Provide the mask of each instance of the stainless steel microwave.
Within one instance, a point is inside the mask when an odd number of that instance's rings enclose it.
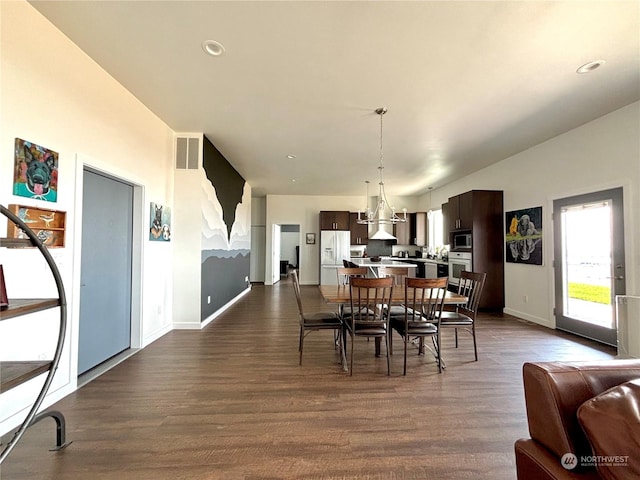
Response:
[[[453,235],[453,250],[464,249],[471,249],[472,245],[472,235],[469,233],[457,233]]]

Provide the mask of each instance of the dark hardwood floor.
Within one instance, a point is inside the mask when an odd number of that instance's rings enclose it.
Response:
[[[62,452],[48,452],[55,440],[53,420],[46,420],[30,428],[0,470],[1,480],[78,479],[156,480],[163,479],[326,479],[408,480],[413,479],[515,479],[513,442],[528,435],[521,377],[522,363],[528,361],[609,359],[616,350],[503,315],[482,315],[478,322],[479,361],[474,363],[471,336],[462,335],[460,349],[453,348],[453,332],[446,331],[442,349],[447,369],[440,375],[431,355],[418,357],[412,349],[406,378],[402,374],[402,341],[395,337],[391,377],[387,377],[385,356],[374,358],[374,342],[357,338],[353,378],[343,371],[329,331],[312,333],[306,338],[303,365],[298,365],[298,321],[293,289],[287,279],[272,287],[258,286],[203,331],[173,331],[53,406],[67,417],[67,439],[74,442]],[[316,286],[301,287],[306,310],[327,309]]]

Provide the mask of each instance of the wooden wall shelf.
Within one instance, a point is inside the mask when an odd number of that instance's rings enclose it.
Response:
[[[43,373],[49,371],[52,362],[49,360],[41,361],[4,361],[0,362],[0,394]]]
[[[60,306],[60,301],[57,297],[50,299],[9,299],[9,306],[0,310],[0,321],[48,309]]]
[[[66,212],[62,211],[39,208],[24,205],[10,204],[7,209],[27,224],[45,246],[50,247],[64,247],[65,241],[66,219]],[[7,230],[7,237],[10,239],[26,239],[30,242],[25,245],[20,244],[16,245],[4,245],[2,246],[21,247],[33,246],[32,245],[25,233],[16,225],[8,221]]]

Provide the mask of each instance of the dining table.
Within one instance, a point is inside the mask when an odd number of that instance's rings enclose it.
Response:
[[[351,300],[350,293],[350,285],[320,285],[319,287],[321,294],[325,302],[330,304],[345,305],[350,304]],[[402,305],[413,300],[412,296],[413,290],[409,289],[407,293],[410,297],[405,299],[405,290],[403,286],[397,286],[393,288],[391,300],[391,305]],[[465,304],[469,298],[456,292],[447,291],[444,300],[444,305],[456,305]],[[379,337],[375,339],[375,352],[376,356],[380,356],[380,346],[381,342]]]

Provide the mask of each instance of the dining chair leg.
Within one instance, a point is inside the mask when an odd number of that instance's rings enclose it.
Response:
[[[406,335],[403,337],[404,343],[404,364],[403,375],[405,375],[406,377],[407,363],[407,344],[409,339],[408,335]]]
[[[472,332],[474,348],[475,361],[478,361],[477,346],[476,342],[476,338],[475,321],[472,325]]]
[[[385,342],[386,354],[387,362],[388,376],[390,376],[390,357],[388,339],[388,335],[385,335]]]
[[[441,343],[440,336],[440,331],[438,331],[436,335],[436,339],[437,344],[436,348],[437,356],[438,369],[439,373],[442,373],[442,366],[443,368],[442,359]]]
[[[301,325],[300,330],[299,349],[299,365],[302,365],[303,345],[304,339],[304,329]]]
[[[351,343],[350,362],[350,376],[352,376],[353,365],[354,349],[354,336],[350,335],[351,337]]]
[[[388,336],[389,354],[392,355],[393,353],[393,344],[392,346],[393,340],[393,329],[389,329]]]
[[[458,329],[456,328],[454,328],[455,336],[455,348],[458,348]]]

